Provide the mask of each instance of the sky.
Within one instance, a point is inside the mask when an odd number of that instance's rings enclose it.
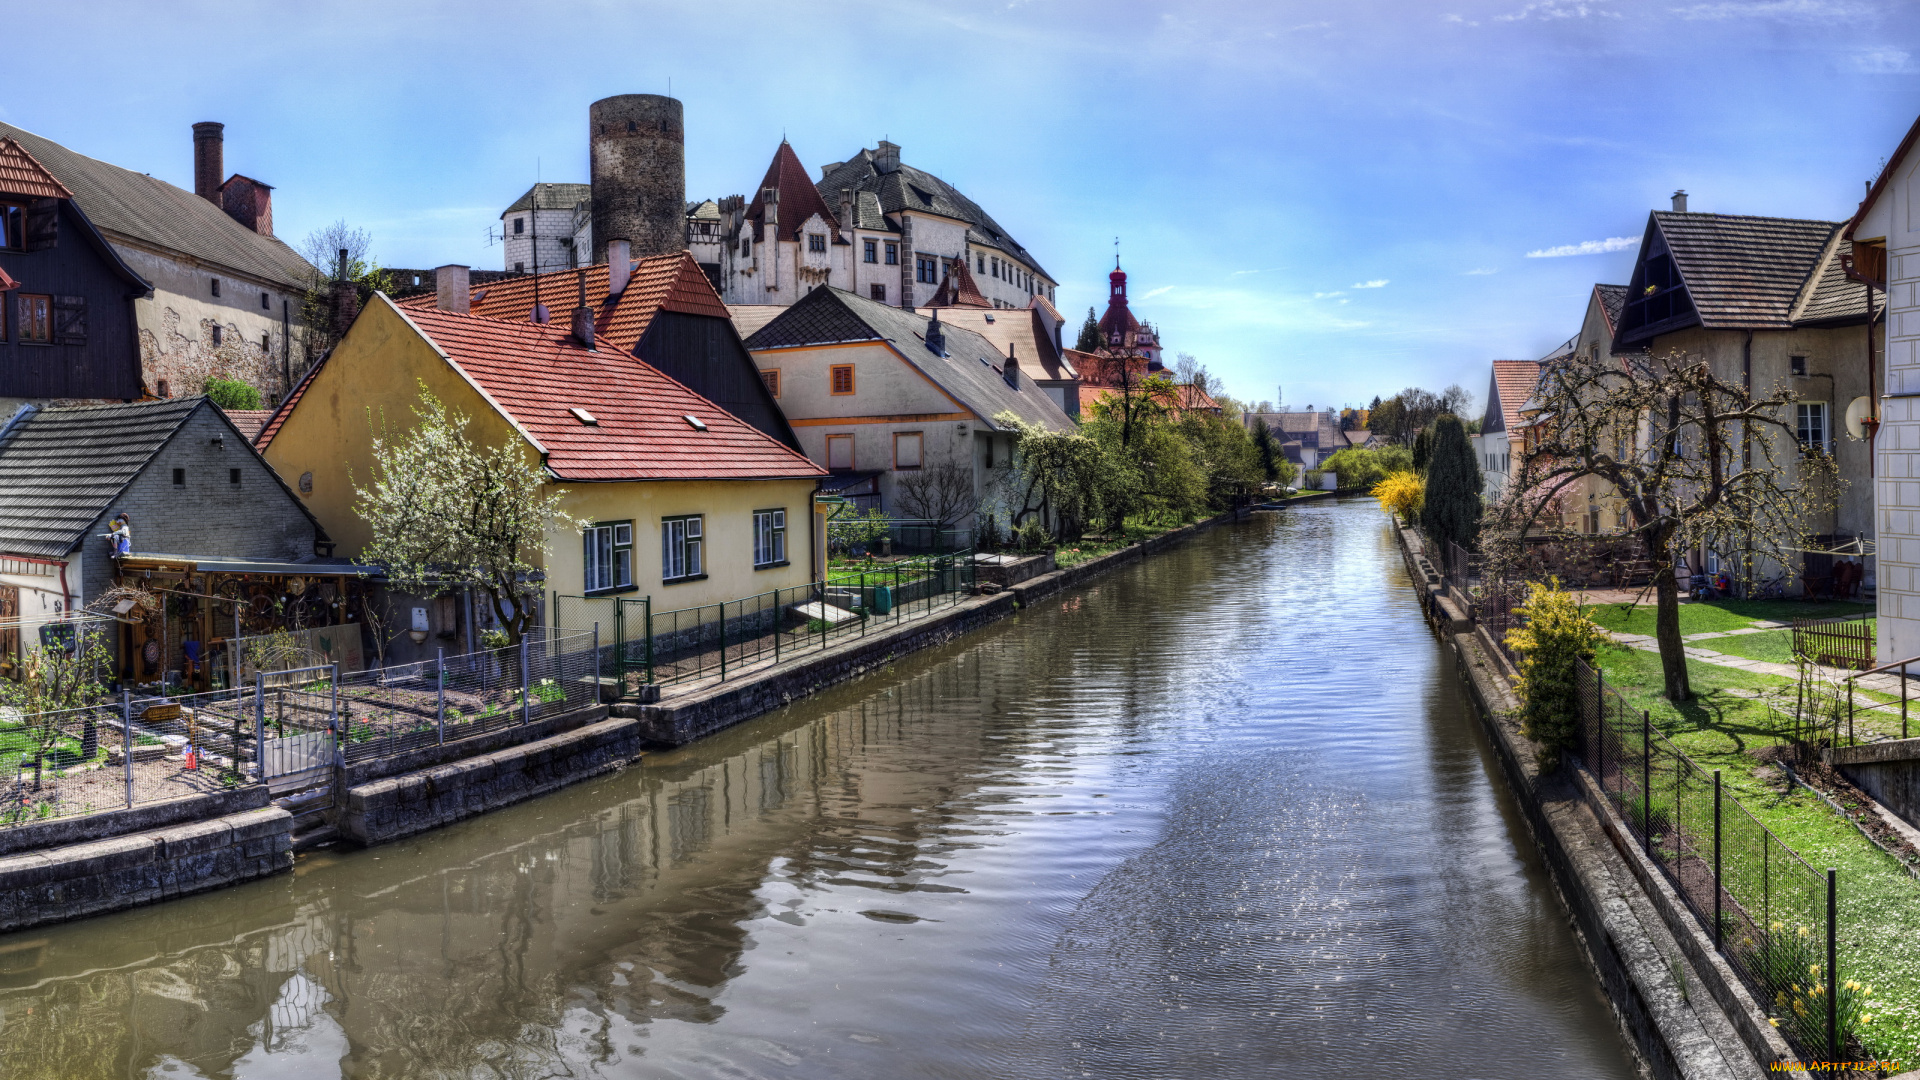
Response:
[[[1882,0],[1361,0],[1265,3],[1075,0],[611,3],[170,2],[93,2],[48,8],[38,38],[64,47],[13,51],[0,75],[0,118],[80,151],[191,188],[191,123],[226,123],[226,167],[274,185],[275,231],[293,244],[336,219],[367,230],[383,266],[502,265],[502,249],[488,240],[502,210],[535,180],[586,181],[588,103],[609,94],[669,91],[685,101],[689,197],[750,193],[784,135],[812,172],[890,137],[908,163],[942,176],[993,214],[1058,282],[1058,305],[1075,324],[1104,299],[1117,238],[1136,315],[1159,326],[1168,354],[1193,354],[1238,398],[1296,407],[1361,405],[1409,386],[1463,385],[1483,404],[1491,359],[1539,357],[1577,331],[1592,284],[1625,282],[1649,213],[1684,187],[1694,211],[1843,220],[1920,111],[1920,3]]]

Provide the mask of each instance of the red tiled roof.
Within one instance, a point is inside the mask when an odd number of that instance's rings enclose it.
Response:
[[[405,309],[404,314],[545,451],[547,465],[562,481],[594,481],[801,478],[825,475],[825,470],[604,339],[594,351],[578,346],[561,320],[544,325],[452,313],[429,307]],[[589,426],[569,410],[583,409],[598,422]],[[701,432],[686,420],[691,415],[708,429]]]
[[[814,214],[819,213],[837,242],[839,238],[837,218],[808,177],[806,169],[788,143],[783,140],[776,152],[767,172],[745,214],[745,218],[759,224],[764,222],[764,201],[767,188],[774,188],[778,190],[777,240],[798,241],[798,229]]]
[[[0,192],[33,197],[71,199],[73,194],[46,170],[22,145],[10,137],[0,138]]]
[[[257,449],[264,452],[306,390],[327,359],[324,354],[320,359],[310,366],[287,396],[268,418],[253,441]]]
[[[730,315],[706,276],[687,252],[637,259],[628,287],[608,304],[609,266],[600,263],[585,268],[587,304],[595,310],[596,336],[606,339],[621,352],[631,352],[660,310],[726,318]],[[531,318],[537,281],[540,300],[548,309],[552,326],[570,326],[570,313],[579,303],[581,270],[573,269],[537,275],[514,276],[473,287],[469,313],[497,320],[525,322]],[[395,302],[406,312],[435,309],[436,295],[428,293]]]
[[[993,308],[992,304],[979,290],[969,270],[966,258],[962,258],[949,264],[948,270],[935,294],[926,306],[930,308],[964,307],[973,308]]]
[[[1499,393],[1503,418],[1509,433],[1523,426],[1520,410],[1533,394],[1540,380],[1540,365],[1537,361],[1519,360],[1494,360],[1493,375]]]
[[[276,410],[222,410],[226,416],[249,442],[254,442],[262,432],[266,423],[275,415]]]

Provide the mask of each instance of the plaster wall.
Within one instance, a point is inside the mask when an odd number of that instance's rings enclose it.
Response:
[[[206,380],[215,376],[245,381],[276,401],[285,392],[286,370],[304,366],[304,330],[299,321],[302,296],[287,283],[268,282],[116,241],[113,246],[130,267],[155,286],[152,298],[135,299],[134,307],[140,345],[142,377],[148,392],[158,395],[161,379],[166,381],[167,396],[187,396],[204,392]],[[220,282],[220,296],[213,296],[213,281]],[[220,343],[214,343],[214,328],[220,328]]]
[[[1876,437],[1875,515],[1880,529],[1878,551],[1878,659],[1884,663],[1920,654],[1920,155],[1908,154],[1855,230],[1855,242],[1881,240],[1888,251],[1883,395],[1879,403],[1882,425]]]
[[[590,228],[582,214],[581,229],[576,233],[575,211],[571,209],[545,209],[537,211],[511,211],[501,215],[503,258],[502,269],[510,271],[519,269],[532,274],[536,270],[534,241],[536,229],[538,236],[538,269],[543,272],[576,266],[573,245],[578,244],[581,251],[590,250]],[[524,220],[524,231],[517,234],[513,231],[515,218]]]

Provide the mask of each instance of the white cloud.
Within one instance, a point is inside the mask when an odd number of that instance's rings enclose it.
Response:
[[[1228,277],[1234,277],[1267,273],[1283,269],[1279,267],[1273,268],[1237,270],[1230,273]]]
[[[1468,20],[1456,13],[1451,13],[1443,16],[1443,21],[1450,23],[1468,26],[1479,26],[1478,21]]]
[[[1602,240],[1592,240],[1531,251],[1526,253],[1527,258],[1550,258],[1598,254],[1619,251],[1637,247],[1640,239],[1633,237],[1615,237]]]
[[[1756,18],[1801,21],[1857,20],[1869,13],[1868,7],[1853,0],[1715,0],[1672,9],[1677,17],[1693,20],[1722,20],[1740,18]]]
[[[1389,279],[1373,279],[1353,284],[1349,288],[1358,289],[1375,289],[1384,287],[1389,283]]]
[[[1513,22],[1529,20],[1546,20],[1595,17],[1608,18],[1621,18],[1618,12],[1609,10],[1600,3],[1581,0],[1537,0],[1510,14],[1494,16],[1494,22]]]
[[[1464,276],[1482,276],[1497,274],[1497,269],[1487,268],[1477,268],[1464,272]]]
[[[1317,292],[1313,294],[1313,299],[1318,300],[1326,299],[1343,296],[1345,291],[1334,291],[1330,292]]]
[[[1173,285],[1159,287],[1151,290],[1141,295],[1138,299],[1143,300],[1147,300],[1170,292],[1177,287]]]
[[[1915,64],[1910,53],[1896,48],[1882,46],[1854,54],[1850,59],[1852,68],[1859,73],[1879,75],[1886,74],[1912,74],[1920,71],[1920,65]]]

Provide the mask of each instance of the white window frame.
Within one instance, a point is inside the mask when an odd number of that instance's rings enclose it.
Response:
[[[878,264],[878,241],[873,239],[864,239],[863,244],[863,261],[868,264]]]
[[[753,514],[754,538],[754,566],[756,570],[788,565],[786,541],[786,509],[757,510]]]
[[[662,551],[661,573],[663,582],[695,580],[705,577],[703,553],[703,515],[685,515],[661,519]]]
[[[1796,437],[1804,449],[1826,451],[1829,444],[1830,426],[1830,412],[1827,402],[1821,401],[1808,402],[1804,401],[1796,403]]]
[[[808,250],[812,253],[824,253],[827,249],[827,239],[825,234],[808,233]]]
[[[583,529],[583,583],[586,594],[633,587],[633,522],[628,520],[597,523]]]

